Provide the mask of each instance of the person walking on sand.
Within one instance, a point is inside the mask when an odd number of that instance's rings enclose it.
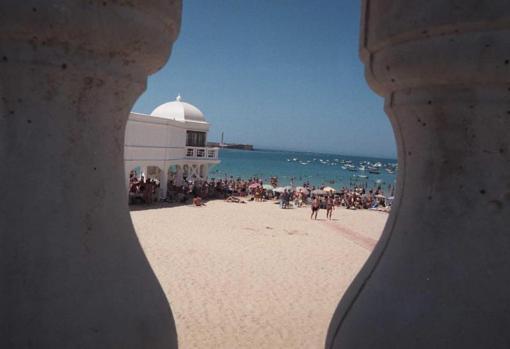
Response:
[[[312,209],[311,217],[310,217],[312,220],[315,214],[315,220],[317,219],[317,215],[320,208],[320,202],[318,198],[318,197],[315,196],[312,201],[311,209]]]
[[[330,195],[326,200],[326,213],[327,219],[331,220],[332,218],[332,212],[334,207],[334,203],[332,198]]]

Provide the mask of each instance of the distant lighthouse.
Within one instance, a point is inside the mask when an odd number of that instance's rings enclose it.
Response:
[[[223,147],[224,145],[224,132],[221,133],[221,138],[220,147]]]

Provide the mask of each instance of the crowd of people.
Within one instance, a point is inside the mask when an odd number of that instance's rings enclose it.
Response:
[[[168,182],[165,202],[190,203],[196,206],[203,206],[206,199],[223,199],[229,202],[242,203],[248,201],[274,201],[283,209],[294,207],[301,207],[310,205],[312,210],[311,218],[317,219],[317,215],[320,209],[325,209],[327,219],[332,219],[332,213],[334,209],[342,206],[348,209],[371,209],[389,211],[393,198],[393,188],[390,184],[387,189],[387,197],[379,184],[372,189],[361,186],[354,186],[350,188],[343,187],[338,190],[323,186],[316,187],[307,182],[299,186],[278,187],[278,177],[272,177],[264,183],[263,179],[255,177],[245,179],[230,177],[221,179],[200,180],[195,178],[183,179],[178,186],[172,179]],[[156,179],[150,179],[138,178],[133,172],[130,176],[130,203],[141,202],[149,204],[160,199],[160,182]]]
[[[160,184],[158,180],[149,178],[146,178],[142,175],[139,179],[134,172],[131,171],[129,181],[129,203],[132,204],[139,202],[150,204],[159,200],[160,188]]]

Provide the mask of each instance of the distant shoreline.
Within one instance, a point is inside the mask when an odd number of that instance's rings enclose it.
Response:
[[[209,147],[218,147],[222,149],[233,149],[242,150],[253,151],[254,149],[253,145],[249,144],[245,144],[225,143],[222,144],[217,142],[208,142],[207,145]]]

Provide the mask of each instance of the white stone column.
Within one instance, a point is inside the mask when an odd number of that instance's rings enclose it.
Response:
[[[184,165],[177,165],[176,169],[176,173],[174,181],[174,183],[177,187],[178,186],[182,185],[183,181],[183,171],[182,166]]]
[[[203,177],[204,180],[208,180],[209,166],[209,164],[204,164]]]
[[[168,182],[168,174],[167,170],[163,170],[160,174],[160,184],[159,199],[163,200],[166,199]]]
[[[0,213],[0,348],[176,348],[177,342],[174,321],[166,298],[139,244],[128,213],[123,155],[125,126],[131,107],[145,87],[147,75],[153,73],[165,63],[178,33],[181,7],[180,1],[79,1],[61,0],[31,1],[3,0],[0,5],[0,155],[4,185],[1,190]]]
[[[340,303],[330,326],[326,348],[509,348],[510,341],[510,230],[510,2],[501,0],[486,1],[420,0],[363,0],[361,55],[366,67],[366,76],[372,88],[387,100],[385,109],[393,125],[398,146],[399,168],[397,198],[380,242]]]
[[[130,177],[129,177],[132,170],[128,167],[125,167],[125,179],[126,189],[127,193],[129,193],[130,187]]]
[[[145,180],[147,177],[147,166],[145,165],[140,165],[140,177],[143,176]]]

